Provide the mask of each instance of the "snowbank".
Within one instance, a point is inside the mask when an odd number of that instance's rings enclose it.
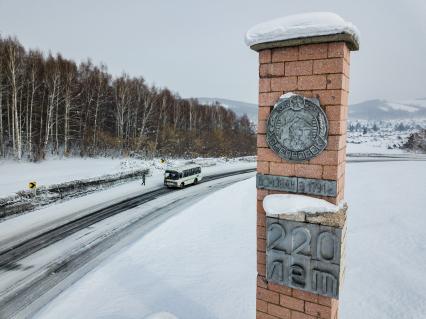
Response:
[[[288,99],[296,95],[298,95],[293,92],[288,92],[286,93],[282,95],[281,95],[279,99],[281,100],[282,99]]]
[[[287,194],[273,194],[265,197],[263,201],[263,206],[267,216],[287,220],[312,223],[342,228],[345,226],[347,206],[344,201],[338,206],[332,204],[324,200],[303,195]]]
[[[93,178],[76,180],[47,186],[42,186],[36,190],[37,195],[31,190],[27,190],[19,191],[14,195],[6,197],[0,197],[0,218],[29,211],[41,206],[47,205],[58,201],[85,195],[97,191],[120,184],[140,179],[144,175],[146,176],[150,174],[150,169],[139,169],[122,173],[111,174]]]
[[[302,212],[310,214],[319,213],[336,213],[339,209],[339,207],[324,200],[311,197],[303,195],[285,194],[272,194],[265,197],[263,201],[263,206],[267,216],[272,217],[279,217],[280,214],[294,214]]]
[[[114,159],[108,158],[66,158],[62,159],[48,159],[44,161],[35,163],[23,161],[5,160],[0,160],[0,197],[12,195],[17,192],[26,189],[29,181],[36,181],[38,187],[47,187],[53,184],[58,184],[75,180],[86,179],[98,177],[108,174],[116,174],[130,172],[140,169],[145,169],[149,167],[148,162],[139,160],[118,158]]]
[[[246,44],[251,47],[256,44],[294,39],[337,34],[347,34],[353,37],[356,43],[359,43],[359,30],[351,23],[346,21],[336,14],[328,12],[315,12],[292,15],[273,20],[259,24],[251,28],[247,33],[245,39]]]

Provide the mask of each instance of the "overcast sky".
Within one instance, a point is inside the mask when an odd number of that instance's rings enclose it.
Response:
[[[368,99],[381,98],[402,100],[426,96],[426,0],[259,0],[255,1],[247,0],[89,0],[0,0],[0,32],[2,36],[15,35],[26,48],[38,48],[45,52],[60,52],[63,56],[79,62],[89,57],[96,63],[105,62],[113,75],[119,75],[124,71],[131,75],[141,75],[149,82],[162,87],[166,86],[184,97],[221,97],[257,103],[257,53],[244,46],[244,33],[255,24],[278,17],[302,12],[321,11],[331,11],[354,23],[361,31],[361,51],[351,53],[351,104]]]

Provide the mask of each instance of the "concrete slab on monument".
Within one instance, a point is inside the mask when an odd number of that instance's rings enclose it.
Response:
[[[346,42],[350,50],[355,51],[359,50],[359,30],[351,23],[346,21],[336,14],[329,12],[314,12],[312,13],[306,13],[287,16],[259,24],[253,27],[247,32],[245,40],[246,44],[255,51],[272,48],[296,46],[308,44],[326,43],[335,42]]]
[[[266,278],[269,282],[307,291],[317,294],[334,298],[338,298],[341,278],[341,272],[342,241],[342,229],[338,228],[303,222],[299,222],[267,217],[266,221],[267,231],[266,266]]]
[[[266,278],[269,282],[307,291],[332,298],[338,298],[344,268],[342,260],[344,245],[345,226],[347,205],[343,204],[338,206],[332,204],[324,200],[302,195],[286,194],[272,194],[265,197],[263,201],[263,206],[266,213]]]
[[[302,195],[286,194],[272,194],[265,197],[263,201],[263,206],[267,217],[276,218],[284,220],[305,222],[340,228],[343,228],[346,220],[347,204],[343,202],[337,206],[324,200]]]

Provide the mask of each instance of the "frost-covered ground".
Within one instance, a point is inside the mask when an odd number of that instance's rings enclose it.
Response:
[[[407,153],[407,151],[399,149],[407,140],[411,133],[417,132],[421,129],[426,127],[426,119],[411,120],[397,120],[375,121],[359,120],[349,121],[348,126],[347,151],[349,153],[370,153],[393,154],[398,154]]]
[[[164,318],[207,319],[211,318],[248,319],[255,317],[256,256],[255,251],[255,179],[250,179],[218,191],[170,219],[94,270],[59,296],[38,313],[36,319],[76,318]],[[346,279],[341,294],[341,318],[356,319],[363,317],[362,313],[369,313],[369,318],[386,319],[423,318],[426,311],[424,300],[426,292],[426,277],[423,270],[426,260],[426,219],[424,215],[424,195],[426,191],[426,165],[422,162],[388,162],[384,163],[354,163],[347,166],[346,198],[349,204],[349,218]]]
[[[161,163],[159,158],[151,160],[98,158],[68,158],[66,159],[50,159],[37,163],[27,162],[23,161],[21,162],[10,160],[0,160],[0,197],[10,195],[20,190],[26,189],[29,181],[36,181],[38,186],[55,184],[64,182],[101,176],[103,175],[129,171],[142,168],[149,168],[154,175],[162,174],[166,166],[183,165],[189,161],[183,159],[171,160],[167,160],[165,164]],[[233,159],[217,158],[199,158],[191,161],[198,163],[204,167],[220,166],[227,167],[237,166],[242,163],[252,162],[256,160],[253,156]]]

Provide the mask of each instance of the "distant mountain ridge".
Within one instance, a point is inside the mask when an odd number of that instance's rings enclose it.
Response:
[[[233,100],[221,98],[213,98],[201,97],[196,99],[201,103],[211,105],[218,101],[221,105],[234,111],[237,115],[241,116],[246,113],[247,115],[252,122],[257,123],[258,106],[256,104]]]
[[[369,100],[349,106],[349,119],[352,120],[396,120],[413,119],[426,118],[426,97],[417,99],[402,101],[391,101],[378,99],[374,100]]]
[[[377,121],[384,120],[396,120],[417,119],[426,118],[426,96],[425,98],[421,98],[403,101],[392,101],[381,99],[368,100],[363,102],[350,105],[349,110],[349,120],[373,120]],[[239,116],[246,114],[252,122],[257,123],[257,118],[258,108],[257,104],[238,101],[220,98],[210,98],[203,97],[198,98],[199,102],[210,105],[216,102],[234,111]]]

